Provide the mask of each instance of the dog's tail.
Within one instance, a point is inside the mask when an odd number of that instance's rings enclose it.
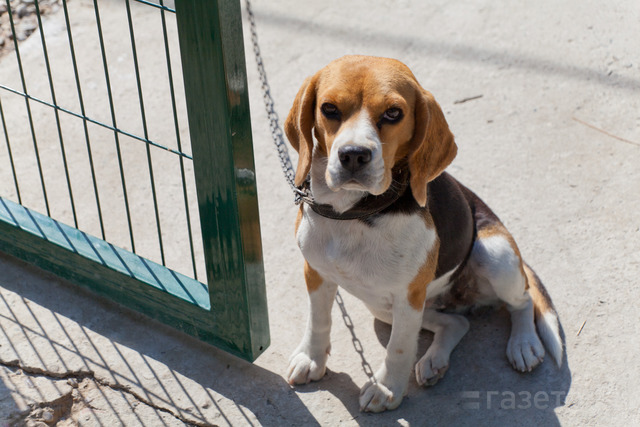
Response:
[[[558,315],[552,303],[550,296],[535,272],[525,263],[524,268],[529,286],[529,292],[533,300],[535,316],[535,320],[540,338],[558,366],[561,367],[563,356],[563,343],[560,335]]]

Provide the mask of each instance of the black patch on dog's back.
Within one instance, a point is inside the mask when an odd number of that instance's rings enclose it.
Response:
[[[475,236],[475,230],[472,209],[458,182],[447,173],[443,173],[428,184],[427,193],[427,206],[434,222],[440,242],[438,263],[436,271],[436,278],[464,263],[470,253]]]

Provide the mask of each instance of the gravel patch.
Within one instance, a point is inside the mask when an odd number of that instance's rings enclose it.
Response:
[[[35,0],[10,0],[10,4],[15,31],[15,38],[19,43],[25,40],[38,29],[38,24],[36,2]],[[6,0],[0,0],[0,56],[5,54],[14,50],[14,34],[11,27],[11,21]],[[45,16],[59,10],[61,6],[61,0],[39,0],[37,5],[40,10],[41,16]]]

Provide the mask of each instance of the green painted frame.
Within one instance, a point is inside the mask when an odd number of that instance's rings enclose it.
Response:
[[[176,0],[175,4],[192,148],[198,200],[212,311],[220,339],[236,342],[249,354],[258,356],[269,344],[268,321],[256,183],[240,2],[236,0]]]
[[[60,276],[249,361],[255,360],[269,345],[269,330],[247,84],[242,31],[240,3],[236,0],[176,0],[176,11],[199,210],[206,266],[208,286],[74,228],[0,197],[0,250],[18,257]]]

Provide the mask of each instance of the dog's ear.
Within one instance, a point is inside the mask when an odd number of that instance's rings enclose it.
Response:
[[[450,131],[442,110],[431,93],[420,88],[417,92],[415,110],[415,124],[414,134],[410,144],[412,151],[409,157],[410,183],[413,196],[419,205],[425,207],[427,202],[427,183],[437,177],[453,160],[458,152],[453,135]]]
[[[295,182],[296,187],[302,185],[310,171],[313,148],[313,142],[312,131],[315,121],[315,117],[314,112],[316,100],[316,89],[317,75],[312,77],[307,78],[298,92],[291,109],[285,121],[285,132],[289,141],[292,146],[298,153],[299,157],[296,171]]]

